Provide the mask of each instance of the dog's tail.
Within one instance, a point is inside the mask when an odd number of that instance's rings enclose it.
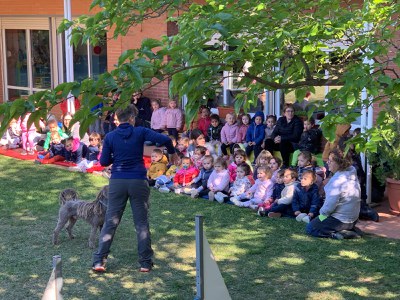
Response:
[[[60,205],[64,205],[67,201],[76,200],[78,199],[78,194],[75,190],[71,188],[67,188],[60,192],[59,197],[59,199]]]

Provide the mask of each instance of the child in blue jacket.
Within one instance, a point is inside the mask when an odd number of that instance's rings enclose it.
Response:
[[[307,170],[303,172],[302,177],[300,182],[295,190],[292,201],[292,209],[297,221],[301,222],[302,221],[308,223],[319,214],[319,210],[322,204],[322,202],[318,192],[318,187],[315,182],[316,180],[316,174],[311,170]]]
[[[264,113],[260,111],[257,111],[253,117],[253,121],[249,127],[246,133],[246,141],[247,145],[245,149],[247,157],[249,157],[252,151],[254,151],[254,159],[256,159],[261,151],[262,151],[262,147],[263,141],[265,137],[265,132],[264,117]]]

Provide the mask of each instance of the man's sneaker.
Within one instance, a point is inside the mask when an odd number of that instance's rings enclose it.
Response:
[[[250,203],[249,208],[253,210],[258,210],[258,205],[256,204],[251,204]]]
[[[266,212],[264,207],[259,207],[257,212],[257,216],[258,215],[262,217],[265,217],[266,216]]]
[[[106,270],[105,264],[103,263],[96,263],[92,266],[92,270],[95,272],[100,273],[104,273]]]
[[[296,221],[300,222],[304,219],[303,218],[307,216],[307,214],[305,213],[300,213],[300,214],[296,216]]]
[[[302,221],[308,224],[309,222],[310,224],[310,219],[311,221],[310,216],[306,215],[303,219],[302,217]]]
[[[164,193],[169,193],[170,191],[170,189],[168,187],[164,186],[163,186],[159,188],[158,191]]]
[[[217,192],[215,195],[215,200],[217,200],[220,204],[224,203],[225,194],[224,194],[221,192]]]
[[[208,194],[209,199],[210,201],[214,201],[215,196],[214,192],[210,191]]]
[[[282,214],[278,212],[269,212],[268,215],[269,218],[280,218]]]
[[[190,194],[191,196],[191,198],[197,198],[199,195],[199,191],[198,193],[197,189],[192,189]]]

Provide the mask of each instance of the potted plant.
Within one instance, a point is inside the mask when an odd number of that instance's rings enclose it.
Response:
[[[386,102],[383,110],[379,113],[376,124],[376,127],[370,129],[370,138],[375,142],[377,147],[374,149],[367,149],[367,154],[373,168],[376,176],[383,184],[386,183],[386,191],[391,209],[395,212],[400,213],[400,99],[395,98]]]

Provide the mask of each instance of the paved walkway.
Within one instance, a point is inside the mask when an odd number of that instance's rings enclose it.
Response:
[[[396,239],[400,239],[400,215],[397,215],[390,210],[388,201],[386,200],[374,208],[379,214],[380,218],[380,222],[366,221],[358,221],[357,225],[361,230],[368,234],[371,234],[383,237]]]

